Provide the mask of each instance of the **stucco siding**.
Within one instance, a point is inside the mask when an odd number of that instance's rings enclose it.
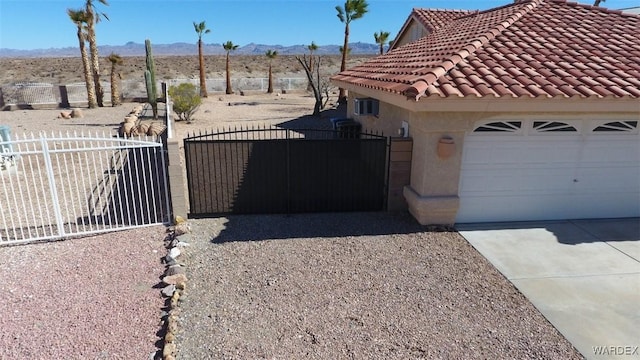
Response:
[[[368,97],[357,93],[350,92],[348,98],[347,113],[347,117],[352,118],[361,123],[364,129],[376,131],[381,133],[386,136],[398,136],[398,131],[401,127],[403,121],[408,122],[411,116],[411,112],[409,110],[398,107],[388,103],[380,102],[379,105],[379,112],[378,116],[363,116],[354,114],[354,100],[357,98],[366,98]]]
[[[546,112],[530,113],[514,111],[498,112],[469,111],[451,112],[440,111],[436,112],[415,112],[387,103],[380,102],[380,111],[378,116],[353,116],[353,98],[361,96],[356,93],[350,94],[349,109],[350,116],[361,122],[365,128],[382,132],[386,135],[395,136],[403,121],[409,124],[409,135],[413,140],[410,186],[404,192],[411,212],[419,222],[424,224],[441,223],[454,223],[459,204],[459,188],[465,137],[473,131],[475,125],[480,122],[507,120],[515,121],[528,119],[577,121],[586,131],[593,121],[606,119],[617,120],[633,120],[638,118],[639,113],[629,112]],[[439,152],[439,142],[445,138],[451,151],[445,158]]]

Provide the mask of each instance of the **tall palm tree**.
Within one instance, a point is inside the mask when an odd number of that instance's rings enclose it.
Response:
[[[388,38],[391,34],[388,32],[380,31],[380,33],[376,32],[375,34],[374,32],[374,37],[376,44],[379,44],[379,48],[380,54],[381,56],[384,52],[384,45],[388,42]]]
[[[231,94],[233,93],[231,84],[230,69],[230,52],[237,49],[238,45],[233,44],[231,41],[227,41],[223,46],[223,47],[226,51],[226,94]]]
[[[277,51],[273,50],[267,50],[265,54],[268,58],[269,59],[268,78],[268,88],[267,93],[273,93],[273,88],[272,67],[272,60],[278,55]]]
[[[85,12],[87,17],[87,40],[89,44],[91,60],[92,74],[94,83],[98,106],[102,107],[103,105],[104,91],[100,83],[100,69],[98,49],[95,30],[95,26],[103,17],[108,20],[106,13],[97,12],[94,4],[94,0],[86,0]],[[102,5],[109,6],[107,0],[98,0]]]
[[[193,22],[194,29],[198,35],[198,42],[199,64],[200,88],[200,96],[205,98],[208,97],[206,88],[205,71],[205,66],[202,45],[203,47],[202,36],[205,34],[210,33],[210,29],[206,28],[205,20],[199,23]]]
[[[350,30],[350,23],[354,20],[361,19],[368,10],[368,4],[366,0],[345,0],[344,7],[336,6],[337,16],[341,22],[345,24],[344,41],[343,49],[348,49],[348,42]],[[342,58],[340,72],[346,70],[346,63],[348,50],[342,53]],[[342,87],[339,90],[339,102],[343,102],[346,100],[345,91]]]
[[[97,108],[97,102],[95,90],[92,75],[89,56],[85,46],[85,36],[84,29],[87,22],[87,17],[84,9],[67,9],[67,13],[72,22],[76,24],[77,28],[77,34],[83,67],[83,71],[87,93],[88,108]]]
[[[123,64],[124,62],[123,58],[119,54],[111,53],[108,58],[111,64],[110,78],[111,86],[111,103],[113,107],[121,105],[121,98],[119,92],[119,75],[117,72],[117,66]]]

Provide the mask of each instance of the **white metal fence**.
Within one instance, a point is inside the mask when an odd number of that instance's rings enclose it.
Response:
[[[170,215],[164,148],[161,138],[119,138],[109,134],[67,134],[13,136],[13,141],[3,141],[0,137],[0,245],[65,238],[164,223],[168,223]]]

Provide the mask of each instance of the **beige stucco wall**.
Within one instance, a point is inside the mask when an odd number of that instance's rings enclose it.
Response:
[[[367,98],[368,96],[353,92],[349,92],[347,108],[347,117],[353,118],[362,124],[364,129],[381,132],[384,136],[398,136],[398,131],[401,127],[403,121],[408,121],[411,115],[410,111],[387,103],[381,102],[379,104],[379,112],[378,116],[362,116],[354,114],[355,102],[355,98]]]
[[[427,29],[422,25],[413,20],[411,20],[404,31],[398,36],[400,36],[394,44],[394,48],[396,48],[416,40],[427,35],[428,33]]]
[[[598,112],[590,111],[540,112],[536,113],[512,110],[511,105],[505,107],[505,111],[483,111],[481,106],[474,111],[470,111],[462,106],[463,111],[411,111],[396,105],[381,102],[379,117],[353,115],[353,99],[357,97],[367,97],[351,91],[349,97],[348,115],[363,124],[365,128],[380,131],[387,135],[396,135],[403,121],[409,122],[409,136],[413,138],[413,147],[410,185],[405,188],[404,194],[411,213],[421,224],[453,224],[459,207],[459,199],[458,195],[465,135],[473,130],[474,124],[480,121],[519,120],[531,119],[556,120],[579,120],[585,124],[592,120],[612,119],[629,120],[639,119],[640,112],[621,111],[616,113],[611,107],[604,107]],[[454,144],[453,153],[448,157],[444,158],[438,154],[438,144],[441,138],[451,139]],[[589,108],[590,104],[585,101],[585,107]]]

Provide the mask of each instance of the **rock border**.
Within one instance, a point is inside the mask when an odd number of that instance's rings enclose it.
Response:
[[[164,335],[161,340],[162,344],[162,360],[174,360],[177,352],[176,337],[178,330],[178,317],[181,311],[179,307],[180,299],[186,289],[188,279],[186,275],[184,264],[178,263],[178,258],[181,254],[183,248],[190,246],[189,242],[191,237],[189,225],[183,218],[178,216],[173,223],[176,225],[170,226],[167,230],[168,234],[165,240],[165,246],[168,252],[164,259],[166,267],[162,280],[164,286],[161,291],[162,296],[166,299],[168,311],[163,314],[161,322]]]

